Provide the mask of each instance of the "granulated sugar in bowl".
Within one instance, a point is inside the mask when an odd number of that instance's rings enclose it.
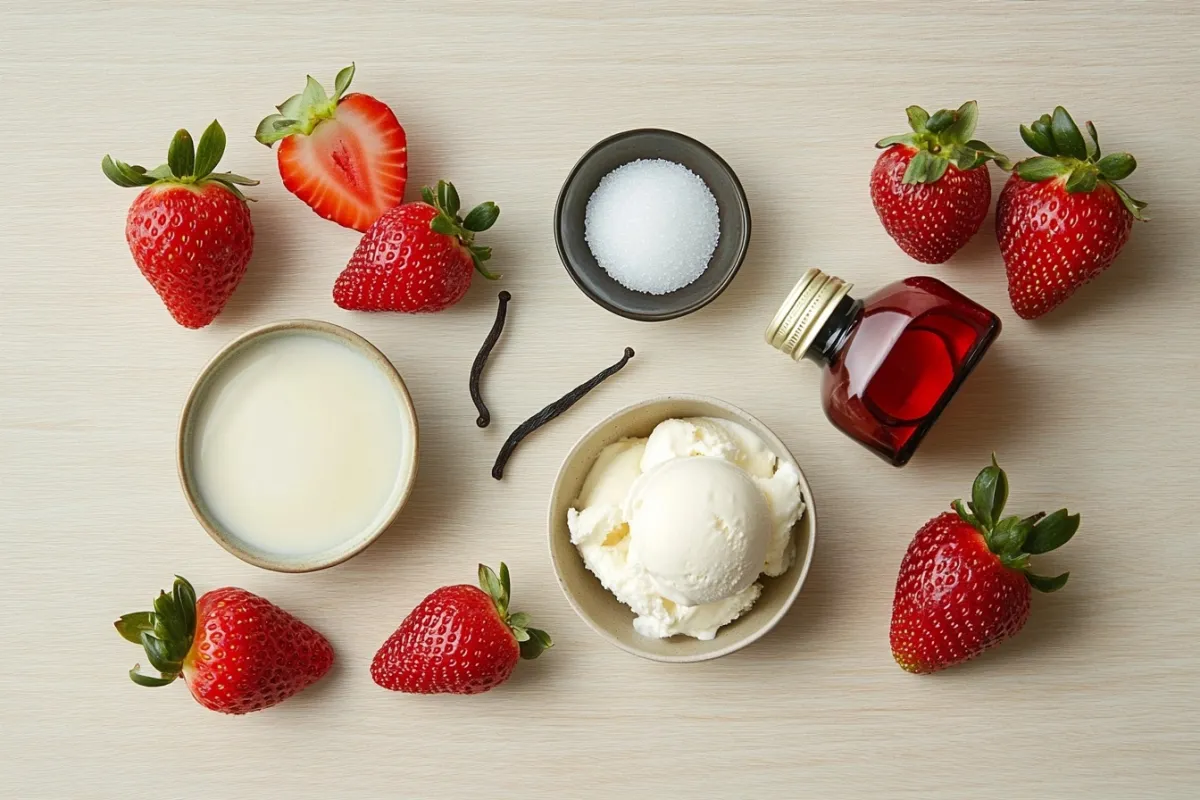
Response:
[[[720,218],[717,203],[705,181],[683,165],[664,159],[639,159],[620,166],[604,176],[588,200],[585,216],[585,239],[596,261],[615,280],[629,290],[656,295],[666,294],[690,285],[703,274],[719,242]]]

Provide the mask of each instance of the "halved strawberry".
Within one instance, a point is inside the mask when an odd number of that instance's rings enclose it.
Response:
[[[255,139],[268,146],[279,140],[278,165],[285,187],[323,217],[363,232],[384,212],[401,203],[407,179],[407,152],[405,132],[390,107],[373,97],[362,93],[345,94],[356,70],[353,64],[337,73],[333,98],[329,98],[321,84],[308,75],[305,90],[287,100],[271,115],[260,121]]]

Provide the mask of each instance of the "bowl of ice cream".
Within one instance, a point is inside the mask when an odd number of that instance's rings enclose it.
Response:
[[[713,398],[672,394],[636,403],[606,418],[581,437],[564,460],[553,489],[548,512],[549,547],[558,582],[570,605],[593,630],[619,648],[649,660],[684,663],[713,659],[741,649],[768,633],[788,611],[803,586],[812,558],[817,524],[811,490],[791,452],[767,427],[741,409]]]
[[[734,171],[716,152],[697,140],[670,130],[639,129],[621,132],[599,142],[584,154],[565,180],[555,208],[554,235],[561,260],[572,279],[591,300],[613,313],[638,321],[664,321],[692,313],[714,301],[734,279],[747,253],[751,230],[749,201]]]

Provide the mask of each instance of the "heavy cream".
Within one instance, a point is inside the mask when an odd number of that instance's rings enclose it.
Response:
[[[365,354],[347,344],[314,331],[299,329],[262,337],[235,352],[213,376],[194,410],[190,462],[193,484],[202,506],[219,525],[251,548],[271,554],[294,556],[323,553],[378,526],[391,510],[415,465],[413,439],[417,435],[403,395],[385,372]]]

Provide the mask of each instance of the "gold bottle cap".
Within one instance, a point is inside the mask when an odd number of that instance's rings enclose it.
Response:
[[[854,285],[811,267],[791,291],[765,332],[766,342],[796,360],[802,358],[840,302]]]

